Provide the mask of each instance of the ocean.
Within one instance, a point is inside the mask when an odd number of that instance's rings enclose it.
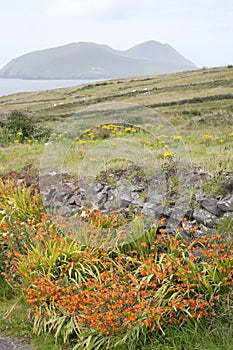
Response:
[[[84,80],[34,80],[12,79],[1,79],[0,77],[0,97],[6,95],[22,92],[42,91],[45,90],[61,88],[69,87],[97,81],[97,80],[86,79]]]

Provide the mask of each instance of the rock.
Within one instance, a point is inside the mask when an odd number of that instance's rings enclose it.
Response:
[[[80,194],[82,199],[85,199],[86,195],[86,190],[83,188],[79,188],[78,192],[76,193],[79,194]]]
[[[81,205],[81,196],[79,196],[75,194],[74,194],[68,199],[67,203],[70,205],[82,206]]]
[[[116,189],[118,193],[119,199],[119,203],[121,208],[127,208],[131,203],[133,199],[131,195],[131,191],[130,186],[128,183],[124,183],[120,181],[118,184]]]
[[[217,206],[218,201],[216,199],[212,198],[206,198],[202,200],[201,199],[201,204],[202,208],[203,208],[212,214],[216,216],[220,216],[221,214],[221,212]]]
[[[61,216],[69,216],[73,213],[71,208],[70,208],[67,206],[63,206],[59,208],[59,211],[58,211]]]
[[[144,204],[142,211],[143,214],[152,218],[157,218],[157,219],[161,217],[163,210],[163,208],[162,207],[157,205],[153,203],[148,202]]]
[[[93,200],[95,204],[100,205],[106,202],[107,198],[107,193],[103,193],[102,191],[100,192],[99,192],[94,195],[93,196]]]
[[[195,197],[195,201],[198,202],[200,202],[205,199],[206,195],[205,194],[202,190],[197,190],[194,196]]]
[[[144,208],[143,206],[142,212],[144,215],[149,216],[155,218],[156,209],[156,205],[155,205],[151,203],[145,203]]]
[[[225,192],[233,193],[233,176],[229,176],[224,180],[223,184],[224,188],[227,191]]]
[[[94,192],[95,194],[101,191],[102,189],[103,191],[104,185],[102,183],[98,183],[94,186],[93,190],[93,194]]]
[[[231,196],[230,196],[221,201],[218,201],[217,204],[218,209],[219,209],[224,212],[232,212],[233,210],[233,195]]]
[[[57,190],[55,195],[54,196],[54,201],[63,202],[65,201],[65,197],[66,197],[68,192],[65,190]]]
[[[54,196],[56,192],[56,189],[54,188],[52,188],[49,192],[47,196],[46,197],[46,198],[48,201],[52,199]]]
[[[218,220],[217,221],[217,217],[206,210],[204,209],[194,209],[193,214],[193,218],[196,220],[198,224],[202,224],[206,226],[207,227],[211,228],[215,226]]]

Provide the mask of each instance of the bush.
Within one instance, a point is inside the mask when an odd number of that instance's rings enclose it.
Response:
[[[47,140],[50,134],[50,130],[46,128],[43,128],[37,125],[25,114],[16,110],[11,113],[6,122],[2,123],[0,138],[0,142],[3,144],[8,144],[12,142],[16,142],[16,139],[20,144],[28,140]]]

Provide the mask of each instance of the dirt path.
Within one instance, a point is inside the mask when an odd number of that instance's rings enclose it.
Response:
[[[14,340],[10,338],[8,338],[0,337],[0,349],[3,350],[32,350],[32,348],[27,344],[25,344],[21,342]]]

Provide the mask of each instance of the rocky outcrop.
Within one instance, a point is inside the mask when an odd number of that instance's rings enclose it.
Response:
[[[228,217],[233,218],[233,174],[221,174],[222,181],[220,193],[211,196],[203,190],[203,185],[212,180],[212,175],[201,169],[186,171],[182,174],[182,186],[177,186],[172,173],[159,172],[149,180],[138,166],[133,166],[126,169],[119,169],[101,173],[93,184],[83,184],[78,178],[65,174],[52,173],[41,176],[32,167],[28,166],[21,173],[13,172],[4,176],[14,178],[15,184],[20,186],[23,182],[28,186],[40,187],[46,210],[51,213],[65,217],[82,215],[84,208],[92,210],[98,210],[104,213],[115,211],[121,212],[123,216],[127,216],[129,212],[142,214],[153,222],[166,217],[166,225],[162,227],[171,233],[178,230],[187,236],[195,231],[201,233],[207,230],[215,228],[222,218]]]
[[[203,184],[211,179],[211,174],[202,170],[190,171],[185,173],[183,177],[184,185],[189,184],[189,191],[185,194],[181,189],[171,191],[169,180],[162,171],[148,181],[144,175],[136,176],[127,181],[128,172],[123,170],[114,172],[106,173],[101,176],[96,183],[89,186],[75,188],[75,183],[69,182],[63,182],[63,187],[58,187],[48,184],[48,186],[43,186],[45,207],[49,211],[56,212],[63,216],[69,216],[81,214],[84,207],[92,209],[97,209],[104,213],[118,210],[124,215],[129,211],[136,213],[140,213],[149,218],[154,222],[165,217],[167,222],[165,229],[169,232],[177,232],[177,227],[186,234],[191,233],[195,230],[200,233],[215,227],[223,217],[229,216],[233,216],[233,205],[232,176],[226,174],[222,187],[223,192],[215,197],[210,196],[202,190]],[[141,170],[134,167],[133,172],[137,174]],[[55,178],[59,174],[53,174]]]

